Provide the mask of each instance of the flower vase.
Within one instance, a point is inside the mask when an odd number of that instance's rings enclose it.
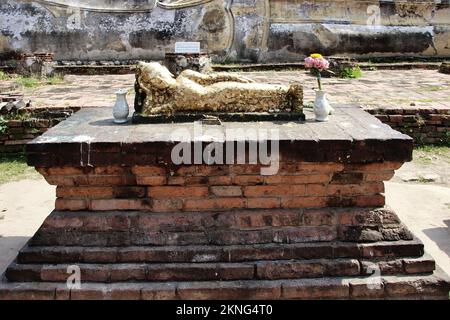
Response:
[[[114,120],[115,123],[119,124],[128,123],[129,107],[127,100],[126,101],[127,90],[123,89],[120,90],[115,93],[117,97],[116,102],[114,106],[113,112]]]
[[[332,113],[333,109],[329,103],[327,99],[327,95],[325,91],[320,90],[316,90],[316,97],[314,107],[314,112],[316,120],[316,121],[321,122],[325,122],[329,120],[328,116]]]

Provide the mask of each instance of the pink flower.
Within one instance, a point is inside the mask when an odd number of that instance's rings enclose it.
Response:
[[[315,68],[319,70],[325,70],[329,68],[329,63],[326,59],[322,58],[318,58],[308,57],[305,60],[305,67],[308,68],[306,69]]]
[[[309,57],[305,58],[305,68],[308,69],[312,69],[314,74],[316,75],[319,87],[319,90],[322,90],[321,73],[319,72],[328,69],[330,65],[328,61],[320,54],[315,53],[317,54],[313,54]]]
[[[309,68],[313,68],[314,66],[315,59],[311,57],[307,57],[305,60],[305,67],[309,69]]]

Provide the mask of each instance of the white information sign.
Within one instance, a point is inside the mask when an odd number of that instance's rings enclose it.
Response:
[[[175,53],[186,54],[199,54],[200,52],[200,42],[176,42],[175,45]]]

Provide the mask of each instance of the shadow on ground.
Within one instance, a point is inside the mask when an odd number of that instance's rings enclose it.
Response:
[[[436,228],[432,228],[423,230],[424,234],[432,240],[439,248],[441,250],[447,254],[450,258],[450,220],[445,220],[444,222],[447,226],[447,228],[443,227]]]
[[[0,275],[4,273],[6,269],[9,265],[16,257],[19,250],[26,244],[30,237],[20,236],[5,236],[7,237],[0,236],[0,250],[1,254],[0,259]]]

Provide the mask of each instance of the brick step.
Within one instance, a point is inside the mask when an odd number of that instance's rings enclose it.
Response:
[[[85,282],[116,282],[139,281],[145,282],[152,281],[202,281],[261,280],[294,279],[345,276],[356,276],[370,274],[377,272],[382,275],[387,274],[411,274],[432,273],[435,269],[434,260],[430,257],[386,260],[328,259],[268,261],[260,261],[237,263],[177,263],[155,264],[77,264],[81,272],[81,280]],[[46,281],[51,282],[66,282],[72,273],[68,272],[72,265],[68,264],[47,265],[39,264],[13,264],[6,270],[6,276],[9,281],[20,282]]]
[[[50,247],[26,246],[20,251],[17,259],[20,264],[33,263],[49,264],[58,263],[138,263],[201,262],[237,262],[261,260],[319,259],[324,258],[359,258],[370,259],[384,257],[421,257],[424,253],[424,245],[417,239],[409,241],[382,242],[361,244],[348,242],[315,242],[309,243],[287,244],[242,245],[222,246],[176,246],[154,247],[145,246],[123,247]]]
[[[32,246],[76,246],[80,244],[84,246],[104,246],[108,247],[123,246],[173,246],[196,245],[226,245],[249,244],[286,243],[295,243],[325,241],[330,241],[337,240],[337,230],[332,227],[290,227],[286,228],[274,228],[258,230],[210,230],[203,232],[138,232],[128,231],[118,232],[116,231],[104,232],[69,231],[61,233],[37,232],[29,243]]]
[[[366,226],[376,229],[401,227],[401,223],[395,213],[386,208],[326,208],[324,209],[299,209],[295,210],[281,209],[259,210],[237,210],[218,212],[193,212],[188,214],[177,212],[156,213],[148,212],[113,211],[105,212],[78,212],[54,211],[45,221],[40,229],[40,233],[57,233],[75,231],[96,233],[105,232],[125,232],[130,231],[138,233],[147,233],[158,232],[162,233],[205,232],[212,230],[232,230],[247,231],[274,228],[294,227],[311,228],[335,227],[340,226],[343,230],[345,227]]]
[[[367,277],[337,277],[314,279],[288,280],[209,281],[203,282],[166,282],[144,283],[114,283],[110,284],[98,283],[82,283],[80,289],[70,289],[64,284],[46,282],[40,283],[0,283],[0,300],[100,300],[104,299],[151,300],[256,300],[279,299],[436,299],[449,300],[450,283],[447,277],[439,272],[425,276],[383,276],[379,278]]]
[[[222,230],[212,229],[200,232],[146,232],[124,231],[94,232],[71,230],[64,232],[46,232],[38,231],[29,243],[30,246],[77,246],[81,244],[88,247],[97,246],[113,247],[118,246],[175,246],[198,245],[234,245],[245,244],[250,245],[254,244],[323,242],[336,241],[371,242],[405,240],[413,240],[412,234],[404,227],[385,228],[363,227],[349,227],[344,229],[327,226],[317,227],[294,227],[266,228],[254,230]]]
[[[47,218],[30,243],[31,246],[78,246],[81,242],[85,246],[123,246],[146,245],[164,246],[171,245],[219,245],[314,242],[319,241],[343,241],[366,242],[405,240],[412,240],[412,235],[399,221],[395,213],[385,208],[361,209],[327,209],[286,210],[282,209],[268,210],[244,210],[220,212],[170,213],[163,214],[121,211],[109,212],[65,212],[55,211]]]

